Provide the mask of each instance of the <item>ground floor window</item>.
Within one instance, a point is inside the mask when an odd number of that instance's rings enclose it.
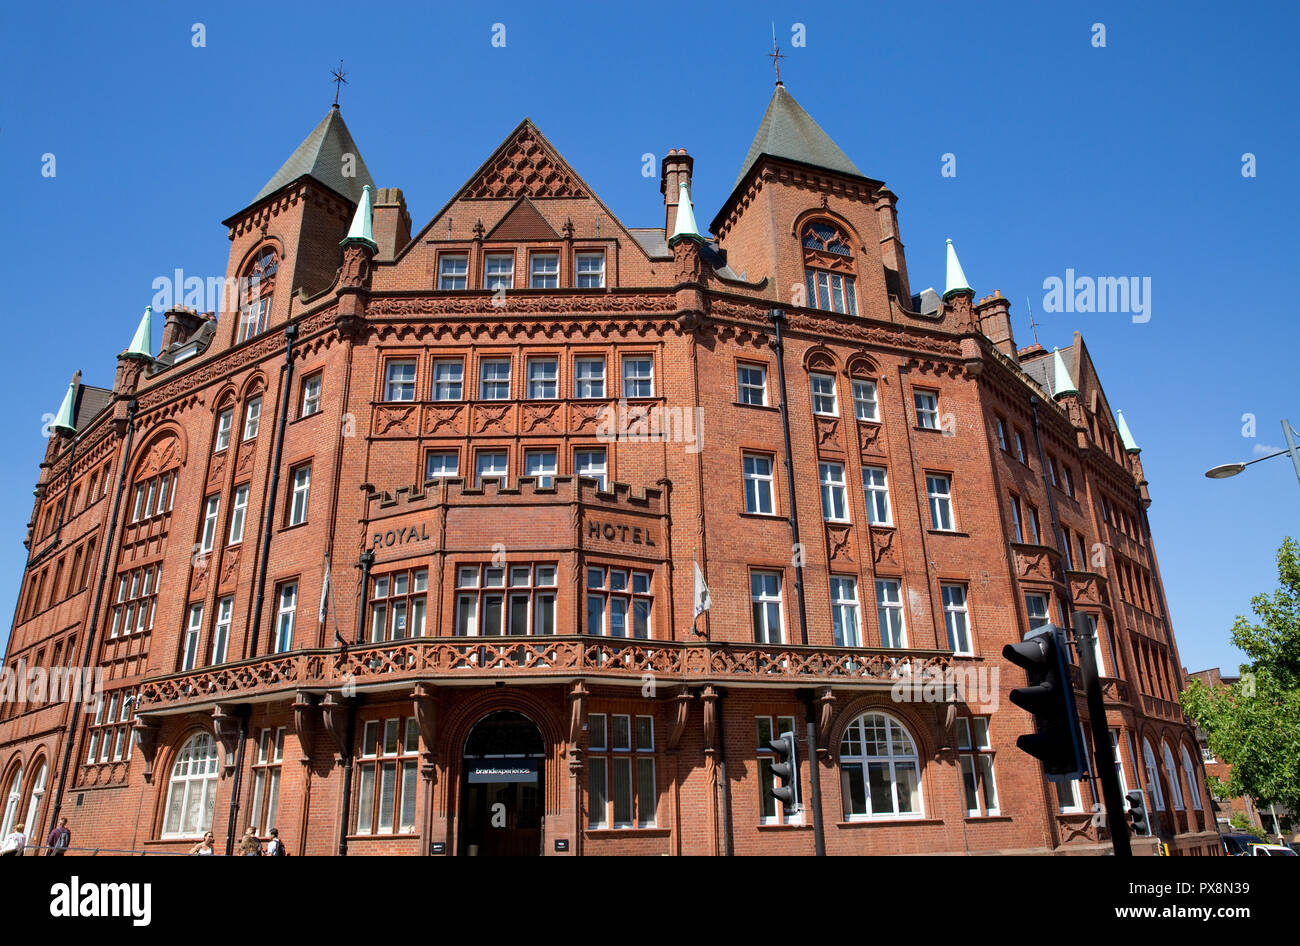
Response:
[[[973,717],[969,719],[959,717],[957,721],[958,745],[968,816],[993,816],[999,813],[998,800],[994,774],[994,755],[989,738],[988,717]]]
[[[593,713],[588,715],[589,828],[613,828],[654,827],[657,822],[657,789],[655,773],[653,716]]]
[[[758,716],[756,720],[756,748],[758,760],[759,786],[759,820],[761,824],[780,824],[787,823],[783,805],[771,794],[776,784],[772,769],[776,758],[768,743],[788,732],[796,733],[794,716]],[[788,822],[800,824],[800,815],[795,815]]]
[[[215,739],[210,733],[202,732],[189,738],[178,753],[170,773],[162,837],[200,837],[211,828],[213,810],[218,779],[218,753]]]
[[[261,729],[256,758],[253,768],[253,790],[249,824],[260,834],[265,834],[277,826],[276,820],[280,785],[285,727]]]
[[[356,834],[380,834],[411,833],[415,832],[415,811],[418,794],[418,769],[419,735],[415,717],[366,721],[364,725],[358,776]]]
[[[903,817],[917,817],[923,814],[919,758],[913,738],[899,721],[883,713],[865,713],[851,722],[844,732],[840,746],[842,791],[847,821]]]

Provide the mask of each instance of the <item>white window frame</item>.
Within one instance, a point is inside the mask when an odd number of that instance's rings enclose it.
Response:
[[[940,430],[939,417],[938,392],[928,389],[913,389],[916,420],[916,426],[922,429],[933,430]]]
[[[762,570],[755,569],[750,572],[751,598],[751,610],[753,615],[755,639],[758,644],[780,645],[785,643],[785,633],[782,594],[783,575],[780,571]],[[775,583],[775,593],[771,589],[773,579]],[[775,628],[771,619],[775,613]]]
[[[861,647],[861,616],[857,590],[857,578],[850,576],[830,575],[830,583],[833,620],[834,647]],[[847,595],[843,592],[847,589],[851,594]],[[852,625],[850,629],[850,617]]]
[[[849,522],[850,518],[843,464],[829,461],[819,461],[819,480],[821,491],[824,519],[829,522]]]
[[[248,441],[256,438],[260,429],[260,413],[263,399],[260,395],[249,399],[245,407],[242,441]]]
[[[575,450],[574,457],[574,467],[575,475],[594,478],[599,480],[599,489],[605,491],[607,482],[608,460],[605,448],[588,447]],[[595,460],[599,456],[599,463]]]
[[[418,367],[416,359],[406,358],[395,358],[385,361],[384,402],[408,403],[416,400],[416,391]],[[406,377],[406,368],[410,368],[410,377]],[[401,374],[397,375],[395,369],[400,370]]]
[[[194,669],[197,665],[199,643],[201,635],[204,606],[202,602],[189,606],[187,625],[183,639],[181,671],[189,671]]]
[[[623,355],[621,361],[621,372],[623,397],[629,399],[645,399],[654,397],[654,379],[653,358],[649,355]],[[645,366],[644,374],[638,371],[634,373],[628,370],[639,366]]]
[[[960,583],[940,583],[948,645],[956,655],[973,656],[973,634],[969,612],[969,599],[968,586]]]
[[[932,531],[956,531],[955,513],[953,505],[952,486],[952,477],[947,474],[936,474],[926,473],[926,486]],[[941,483],[946,489],[937,488]]]
[[[530,276],[529,287],[533,289],[553,289],[559,287],[559,253],[555,251],[541,251],[531,253],[529,257],[529,270]]]
[[[243,539],[250,488],[248,483],[235,487],[230,517],[230,524],[228,532],[228,545],[233,545],[241,543]]]
[[[293,473],[289,523],[290,526],[301,525],[307,521],[311,475],[311,464],[294,468]]]
[[[205,498],[203,523],[199,547],[200,553],[205,554],[210,552],[214,549],[220,505],[220,494],[214,494]]]
[[[484,401],[510,400],[511,374],[511,359],[507,357],[484,358],[480,362],[480,369],[479,400]],[[499,371],[504,365],[504,375]]]
[[[508,486],[508,466],[509,462],[508,451],[502,450],[479,450],[475,456],[475,488],[482,488],[484,477],[495,477],[500,479],[500,483],[502,487]],[[490,469],[485,469],[483,461],[487,458],[494,458]],[[496,457],[501,459],[500,469],[495,461]]]
[[[277,610],[273,653],[284,653],[292,648],[296,617],[297,598],[298,586],[296,580],[280,585],[277,595]]]
[[[214,665],[225,663],[229,642],[230,632],[233,616],[233,594],[219,599],[217,603],[217,612],[213,636],[213,643],[210,663]]]
[[[883,648],[904,648],[908,647],[906,620],[902,597],[902,583],[900,579],[883,578],[875,580],[878,618]]]
[[[575,386],[574,397],[582,399],[604,398],[606,394],[606,363],[604,357],[577,356],[575,360]],[[592,365],[599,367],[599,374],[587,374]]]
[[[462,359],[438,359],[434,363],[433,399],[437,401],[458,401],[463,400],[464,363]]]
[[[554,356],[530,356],[526,362],[528,393],[528,399],[557,399],[559,390],[558,358]],[[545,376],[544,369],[550,369],[549,377]]]
[[[552,448],[525,450],[525,466],[524,475],[536,477],[537,486],[547,488],[552,487],[557,469],[557,451]]]
[[[880,418],[876,383],[872,380],[864,379],[852,379],[852,387],[856,420],[860,421],[879,422]]]
[[[887,468],[876,466],[863,466],[862,471],[862,479],[869,524],[879,526],[893,526],[892,513],[889,495],[888,474]]]
[[[218,781],[218,753],[215,739],[210,733],[200,732],[190,737],[177,754],[169,774],[167,796],[163,810],[164,817],[161,839],[201,837],[210,830]],[[174,793],[181,791],[180,804],[173,806]],[[197,791],[198,805],[190,804],[190,798]],[[170,817],[174,807],[177,813],[176,822]],[[191,819],[191,813],[197,814],[197,818]]]
[[[775,514],[774,495],[774,459],[771,455],[755,453],[742,453],[742,477],[744,485],[745,509],[746,513],[758,515],[771,515]],[[766,473],[760,471],[758,466],[761,462],[766,464]]]
[[[514,253],[485,253],[483,272],[483,289],[491,291],[514,289]],[[503,260],[506,264],[505,268],[501,266]]]
[[[834,375],[814,372],[809,374],[812,408],[814,415],[834,417],[838,415],[838,402],[836,390],[836,380]]]
[[[767,406],[767,383],[766,366],[752,363],[742,362],[737,364],[737,397],[738,403],[754,406]],[[757,380],[752,376],[757,374]]]
[[[431,451],[426,454],[425,471],[425,481],[459,476],[458,465],[459,455],[457,451]],[[434,457],[444,458],[451,457],[452,467],[449,471],[444,462],[437,471],[431,469],[431,461]]]
[[[304,379],[302,391],[302,399],[300,407],[300,417],[304,418],[312,416],[320,412],[321,408],[322,381],[323,377],[322,373],[318,372]]]
[[[583,251],[575,253],[575,288],[605,288],[605,251]],[[589,265],[592,260],[598,261],[598,267],[590,267]],[[584,264],[588,264],[588,268],[584,268]]]
[[[975,807],[971,808],[967,797],[967,817],[997,817],[1000,813],[994,768],[995,756],[988,733],[989,717],[957,717],[958,746],[963,788],[975,796]]]
[[[464,253],[444,253],[439,255],[438,260],[439,273],[438,282],[439,291],[456,291],[468,288],[468,255]]]
[[[845,821],[908,820],[924,818],[925,813],[921,758],[914,738],[906,726],[890,714],[872,711],[859,715],[846,728],[840,749],[840,762]],[[870,769],[872,763],[885,766],[889,773],[891,810],[878,812],[874,810],[871,788]],[[901,812],[901,796],[898,771],[909,766],[913,769],[915,785],[914,811]],[[867,719],[881,716],[885,726],[885,753],[869,753]],[[866,812],[853,812],[847,810],[851,798],[849,780],[855,767],[861,775]],[[895,750],[895,742],[902,744],[902,750]],[[900,730],[901,738],[895,738],[895,729]]]
[[[219,452],[224,450],[230,445],[233,422],[234,408],[229,406],[218,414],[218,425],[214,447],[214,452]]]

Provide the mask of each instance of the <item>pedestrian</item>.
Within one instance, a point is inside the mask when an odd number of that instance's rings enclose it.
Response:
[[[255,833],[254,828],[250,826],[241,840],[240,844],[236,853],[240,856],[261,856],[263,853],[260,842]]]
[[[0,848],[0,856],[22,856],[27,840],[24,830],[25,823],[18,823],[13,826],[13,831],[5,838]]]
[[[213,833],[209,832],[204,835],[202,840],[194,845],[188,853],[191,855],[215,855],[214,842],[214,838]]]
[[[270,838],[265,853],[269,856],[287,856],[288,854],[284,844],[279,838],[277,828],[270,829]]]
[[[51,832],[47,840],[47,856],[63,856],[70,844],[70,831],[67,825],[67,817],[61,817],[57,825]]]

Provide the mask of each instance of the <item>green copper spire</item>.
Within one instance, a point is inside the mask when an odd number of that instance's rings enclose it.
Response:
[[[377,252],[378,247],[373,239],[372,218],[371,185],[367,184],[363,187],[361,198],[357,204],[357,208],[348,233],[340,245],[359,244],[370,247],[372,253]]]
[[[973,294],[973,290],[969,284],[956,254],[952,239],[946,241],[947,246],[946,287],[942,298],[946,300],[953,294],[964,292]]]
[[[51,425],[51,431],[72,434],[75,430],[74,408],[76,397],[76,390],[79,384],[80,372],[78,372],[71,381],[55,420]]]
[[[144,359],[152,361],[153,357],[151,353],[152,335],[152,307],[147,305],[129,348],[123,354],[124,356]]]
[[[1136,454],[1141,452],[1124,418],[1122,411],[1116,410],[1116,419],[1119,433],[1123,446],[1127,452]]]
[[[1079,393],[1067,369],[1059,348],[1054,348],[1054,389],[1053,396],[1057,398],[1065,394],[1075,394]]]
[[[674,229],[668,241],[670,247],[682,239],[688,239],[704,243],[704,237],[699,233],[686,182],[679,183],[679,198],[678,209]]]

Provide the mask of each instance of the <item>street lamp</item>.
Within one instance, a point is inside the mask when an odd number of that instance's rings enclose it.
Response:
[[[1261,461],[1286,454],[1291,456],[1298,480],[1300,480],[1300,453],[1297,449],[1296,441],[1297,433],[1287,420],[1283,419],[1281,423],[1283,432],[1287,443],[1287,448],[1250,461],[1222,464],[1209,469],[1205,474],[1206,478],[1219,479],[1225,479],[1239,474],[1248,466]]]

